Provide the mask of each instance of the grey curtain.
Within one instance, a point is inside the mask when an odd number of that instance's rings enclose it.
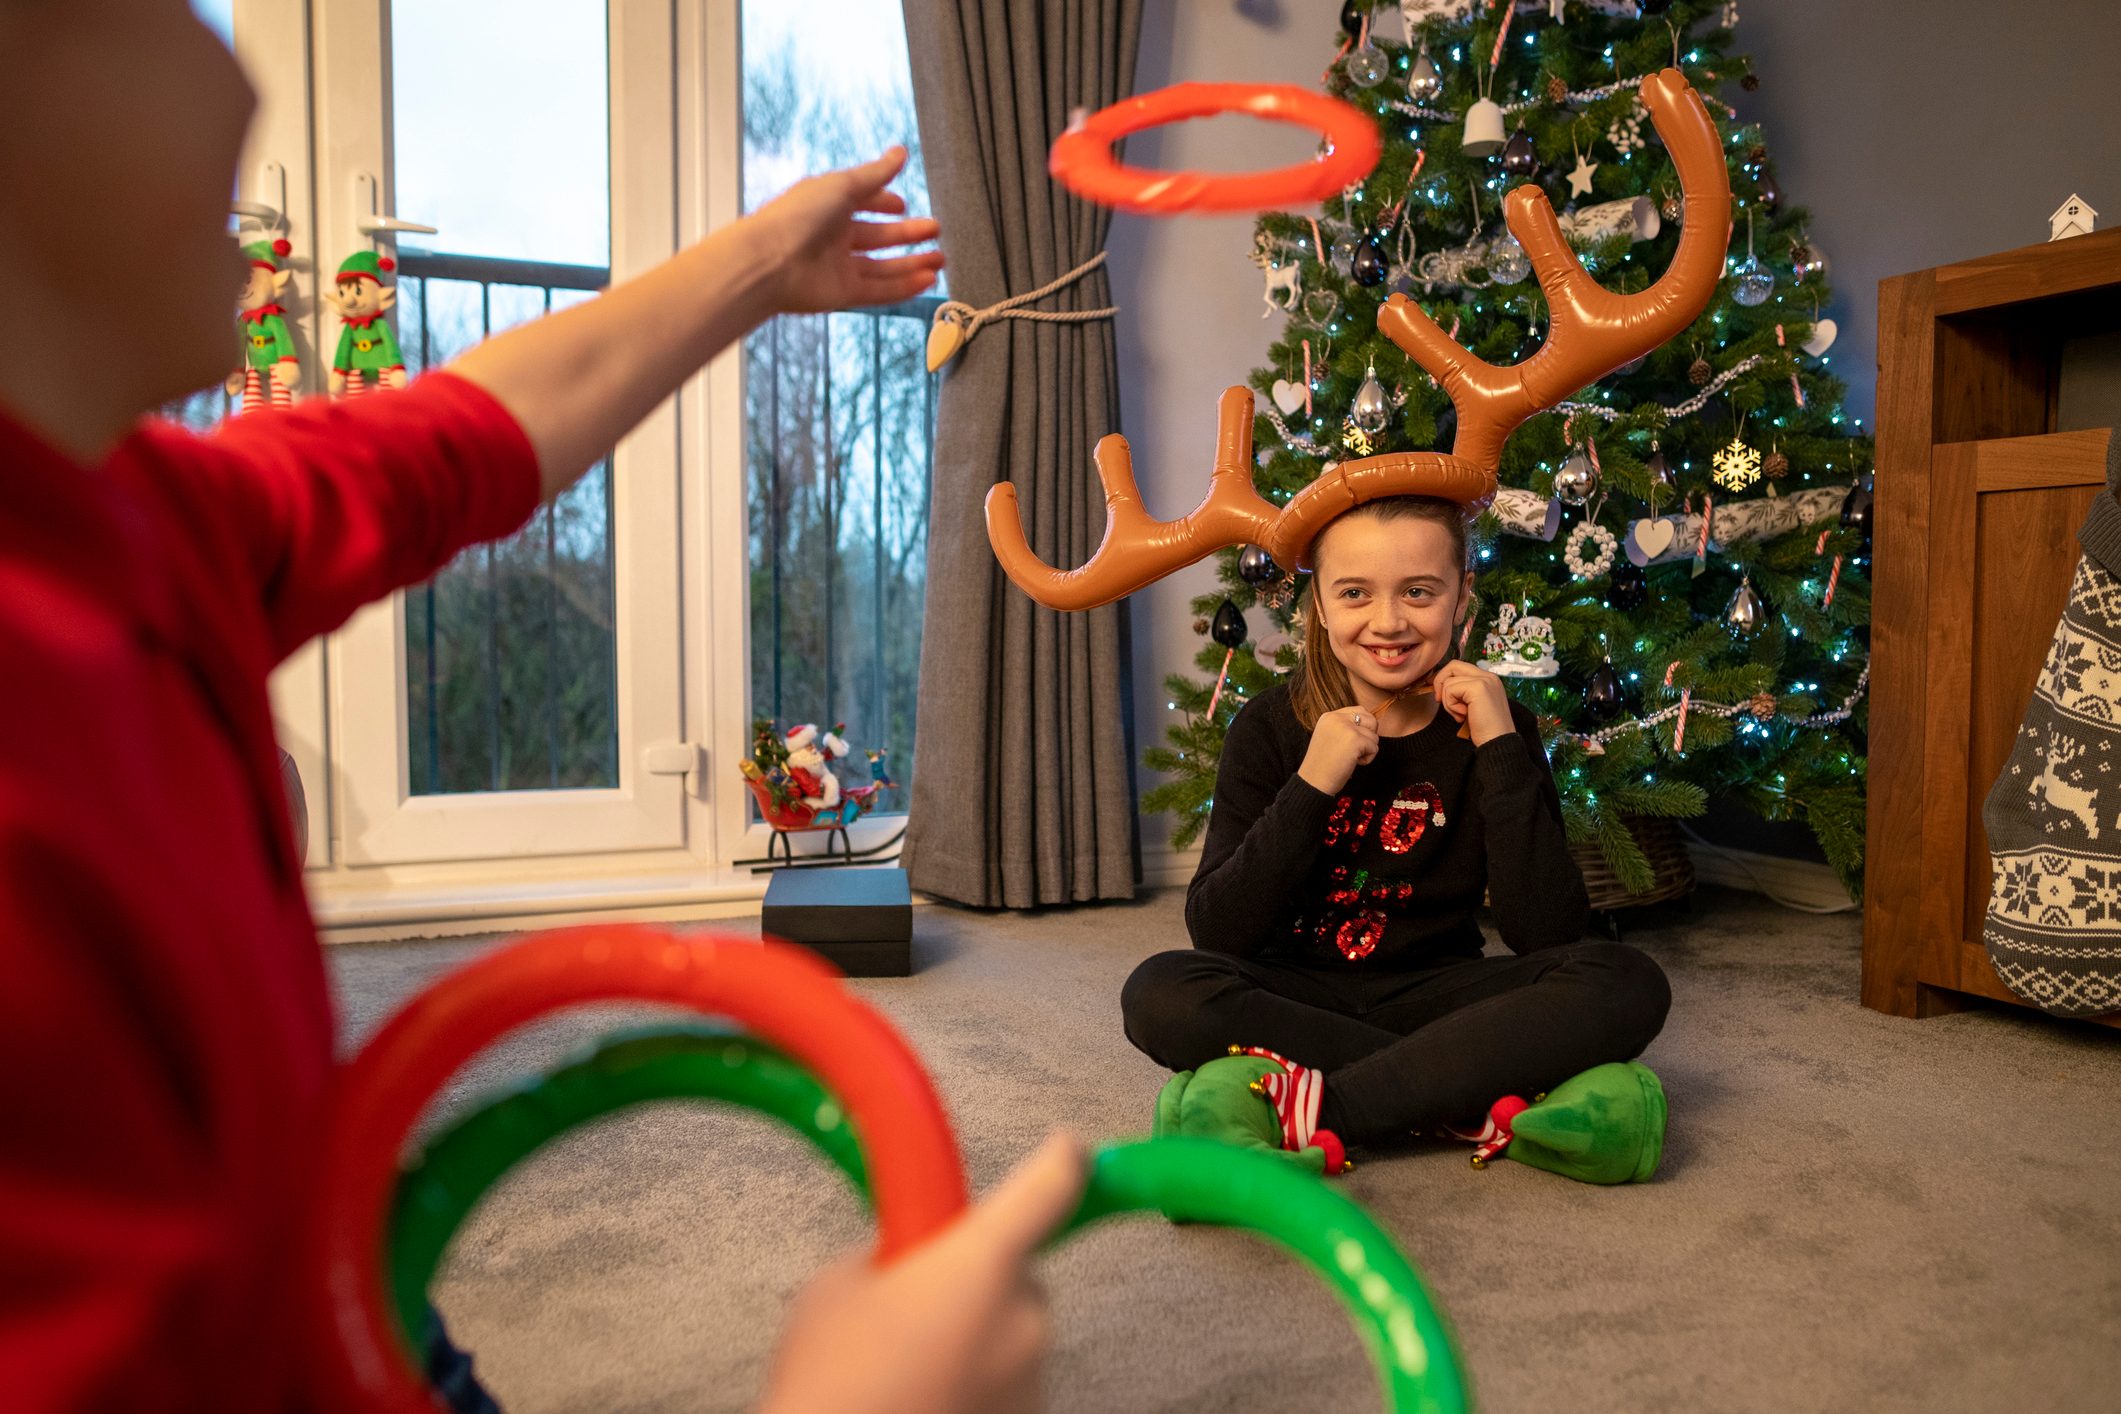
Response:
[[[915,889],[970,905],[1014,907],[1131,897],[1138,872],[1124,604],[1077,614],[1037,607],[1001,575],[984,534],[983,497],[1002,478],[1017,485],[1030,543],[1049,563],[1070,568],[1086,560],[1103,534],[1104,507],[1091,456],[1097,438],[1120,427],[1112,321],[1060,324],[1004,319],[987,324],[946,371],[939,398],[913,790],[902,862]],[[933,214],[941,221],[951,295],[978,308],[1049,283],[1103,249],[1110,213],[1070,196],[1046,176],[1047,150],[1076,107],[1101,108],[1132,91],[1142,0],[903,0],[915,98]],[[1111,302],[1102,267],[1032,307],[1049,310],[1100,308]]]

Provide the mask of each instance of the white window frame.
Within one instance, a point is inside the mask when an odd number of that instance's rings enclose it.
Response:
[[[327,651],[343,801],[339,847],[347,864],[359,867],[681,848],[685,844],[681,778],[647,771],[646,751],[680,739],[683,667],[677,621],[677,421],[675,408],[665,402],[618,446],[613,534],[616,573],[618,785],[611,788],[412,795],[408,783],[409,725],[405,681],[405,595],[367,607],[333,637]],[[612,276],[615,282],[639,273],[674,253],[672,0],[612,0],[609,6]],[[336,267],[339,249],[358,249],[354,173],[375,173],[386,203],[392,200],[389,0],[333,0],[315,8],[315,100],[320,273]],[[448,249],[447,231],[434,242]]]
[[[467,931],[615,917],[699,917],[753,911],[769,876],[750,871],[772,839],[735,767],[751,751],[745,410],[741,343],[725,351],[620,446],[628,478],[655,478],[654,515],[621,513],[614,526],[620,617],[652,615],[651,652],[620,646],[621,784],[616,790],[407,797],[402,594],[365,610],[342,630],[304,647],[273,676],[277,726],[305,781],[310,822],[309,886],[327,936],[350,938]],[[742,215],[741,0],[610,0],[612,73],[613,115],[613,280],[625,278]],[[333,74],[380,86],[387,43],[387,0],[236,0],[236,46],[262,98],[239,182],[244,198],[281,203],[262,163],[285,169],[285,207],[303,271],[305,395],[318,395],[333,328],[312,283],[350,250],[352,184],[324,173],[374,170],[389,193],[388,110],[347,113],[353,95],[332,93]],[[649,747],[699,743],[698,768],[686,776],[649,774],[643,758]],[[883,845],[904,828],[903,813],[860,819],[849,832],[856,852]],[[643,535],[674,536],[676,551],[650,573],[635,549]],[[396,685],[374,710],[378,680]]]

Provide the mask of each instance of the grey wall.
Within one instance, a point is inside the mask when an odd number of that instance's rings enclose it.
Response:
[[[1744,120],[1761,122],[1785,198],[1812,211],[1811,237],[1829,255],[1840,335],[1832,362],[1850,386],[1850,412],[1871,425],[1875,376],[1876,284],[1879,278],[2046,240],[2048,214],[2074,191],[2100,211],[2102,229],[2121,223],[2121,0],[1917,0],[1886,4],[1839,0],[1741,0],[1738,50],[1752,54],[1763,85],[1751,95],[1729,90]],[[1260,319],[1262,279],[1246,259],[1252,221],[1247,217],[1152,220],[1120,215],[1110,236],[1126,429],[1149,510],[1166,519],[1191,509],[1208,485],[1216,395],[1263,361],[1275,321]],[[1137,82],[1143,92],[1181,79],[1316,84],[1326,60],[1337,0],[1168,0],[1147,6]],[[1215,584],[1204,564],[1133,596],[1137,739],[1159,743],[1170,717],[1160,685],[1166,673],[1188,670],[1197,645],[1186,601]],[[1298,130],[1236,117],[1164,128],[1130,140],[1127,160],[1140,166],[1237,170],[1304,160],[1314,147]],[[1153,849],[1169,836],[1162,820],[1145,826],[1144,845]],[[1382,33],[1397,36],[1397,20],[1383,17]]]

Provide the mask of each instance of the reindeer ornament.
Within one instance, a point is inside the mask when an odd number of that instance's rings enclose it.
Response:
[[[1300,261],[1292,261],[1285,266],[1277,266],[1274,253],[1264,236],[1256,240],[1250,260],[1264,272],[1265,282],[1263,319],[1276,311],[1294,312],[1302,296]],[[1277,291],[1285,296],[1284,300],[1276,300]]]
[[[1678,70],[1667,69],[1642,81],[1641,96],[1678,169],[1685,200],[1684,224],[1672,265],[1654,286],[1635,295],[1616,295],[1600,287],[1580,266],[1544,193],[1531,184],[1516,187],[1505,200],[1506,221],[1531,261],[1551,308],[1550,335],[1536,354],[1514,367],[1491,366],[1451,340],[1418,305],[1397,293],[1378,312],[1379,328],[1442,386],[1458,411],[1458,430],[1451,452],[1390,453],[1332,464],[1282,508],[1269,504],[1252,486],[1253,394],[1233,386],[1220,398],[1217,448],[1208,494],[1192,513],[1173,521],[1154,521],[1142,507],[1127,441],[1116,433],[1101,440],[1094,452],[1107,503],[1107,526],[1101,546],[1086,565],[1065,571],[1044,563],[1027,543],[1015,486],[1001,481],[987,493],[986,522],[995,555],[1012,582],[1040,604],[1063,610],[1086,610],[1116,600],[1226,546],[1257,543],[1280,565],[1309,571],[1311,545],[1329,522],[1358,504],[1393,496],[1422,495],[1454,501],[1472,514],[1495,497],[1500,450],[1521,422],[1681,333],[1706,307],[1721,276],[1731,228],[1731,196],[1720,141],[1699,97]]]

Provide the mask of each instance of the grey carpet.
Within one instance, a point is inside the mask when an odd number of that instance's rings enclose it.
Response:
[[[1811,919],[1746,895],[1704,892],[1692,913],[1630,934],[1670,972],[1675,998],[1669,1027],[1644,1058],[1665,1077],[1673,1120],[1664,1170],[1647,1186],[1599,1190],[1508,1163],[1473,1172],[1461,1148],[1417,1148],[1362,1165],[1345,1186],[1400,1238],[1456,1327],[1481,1407],[1490,1411],[2114,1411],[2121,1397],[2121,1033],[1999,1010],[1904,1022],[1859,1007],[1857,918]],[[437,1300],[511,1414],[741,1409],[756,1395],[783,1305],[806,1274],[868,1234],[858,1202],[802,1142],[751,1116],[671,1105],[638,1112],[559,1142],[516,1171],[469,1222],[436,1288]],[[921,1051],[953,1111],[975,1189],[989,1186],[1053,1124],[1099,1139],[1141,1132],[1163,1074],[1120,1036],[1115,996],[1136,959],[1183,941],[1179,894],[1166,890],[1137,902],[1034,915],[916,910],[918,976],[854,983]],[[1086,1234],[1044,1262],[1059,1331],[1048,1383],[1055,1411],[1346,1410],[1378,1407],[1355,1334],[1328,1291],[1289,1258],[1245,1235],[1135,1220]],[[344,945],[330,951],[350,1040],[425,981],[491,942]],[[460,1078],[450,1102],[547,1063],[632,1012],[581,1012],[517,1035]]]

